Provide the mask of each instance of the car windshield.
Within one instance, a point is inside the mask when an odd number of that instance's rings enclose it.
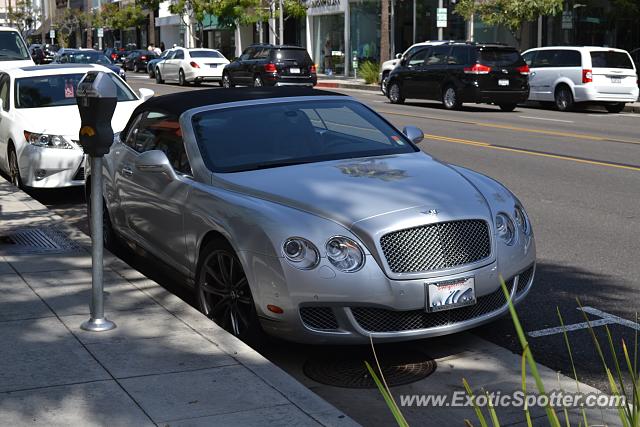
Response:
[[[15,79],[16,108],[37,108],[63,106],[76,105],[75,95],[77,86],[80,80],[84,77],[84,73],[76,74],[50,75]],[[113,73],[108,74],[116,85],[119,102],[124,101],[132,101],[137,99],[134,93],[118,78]]]
[[[607,51],[591,51],[592,68],[614,68],[633,69],[633,65],[629,56],[625,52]]]
[[[70,63],[91,64],[113,64],[104,54],[97,52],[78,52],[76,53],[72,53],[65,55],[66,61],[62,61]]]
[[[29,60],[30,58],[27,48],[18,32],[12,31],[0,31],[0,61],[21,60]]]
[[[223,57],[219,52],[211,50],[191,50],[189,53],[192,58],[221,58]]]
[[[406,138],[368,108],[354,101],[322,100],[288,102],[229,108],[198,113],[192,119],[197,142],[206,165],[213,172],[228,173],[331,160],[408,153],[419,151]]]
[[[480,51],[478,57],[479,63],[488,66],[519,66],[525,64],[519,53],[514,49],[505,49],[485,48]]]

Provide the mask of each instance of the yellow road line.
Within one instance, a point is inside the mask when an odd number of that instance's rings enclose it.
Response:
[[[530,133],[540,134],[589,140],[598,141],[617,142],[629,144],[640,144],[640,141],[627,140],[612,138],[604,136],[593,135],[576,133],[538,129],[534,129],[508,125],[495,124],[464,120],[446,119],[435,117],[412,114],[378,110],[379,113],[400,116],[424,119],[433,120],[445,120],[451,122],[505,130],[520,131]]]
[[[585,159],[568,156],[545,153],[514,148],[497,146],[487,143],[469,140],[445,137],[443,136],[425,134],[425,138],[439,141],[455,143],[480,147],[529,155],[575,162],[585,164],[607,167],[626,170],[640,171],[640,167],[631,166]]]

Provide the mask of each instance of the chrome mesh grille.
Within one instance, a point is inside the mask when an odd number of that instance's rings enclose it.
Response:
[[[519,275],[518,285],[517,288],[517,294],[523,292],[526,288],[533,274],[534,270],[534,266],[533,265]]]
[[[300,313],[303,323],[310,328],[324,330],[334,330],[338,328],[337,321],[332,309],[329,307],[300,307]]]
[[[491,246],[488,223],[483,220],[462,220],[458,221],[443,222],[397,231],[384,235],[380,240],[381,246],[389,267],[393,273],[413,273],[445,269],[476,262],[489,257],[491,250]]]
[[[396,311],[370,307],[352,307],[351,310],[356,321],[363,329],[369,332],[393,332],[426,329],[450,325],[479,317],[506,307],[506,299],[501,288],[494,292],[478,298],[475,305],[437,312],[429,313],[424,310]],[[514,280],[510,279],[506,284],[508,289],[512,290]]]

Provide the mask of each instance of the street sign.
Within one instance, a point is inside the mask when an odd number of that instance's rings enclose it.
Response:
[[[49,35],[51,39],[55,39],[55,34],[56,36],[55,30],[51,29],[49,33]]]
[[[104,32],[103,28],[98,28],[97,31],[97,37],[102,38],[104,36]]]
[[[447,26],[447,8],[437,8],[437,28],[446,28]]]
[[[571,11],[564,11],[562,14],[562,21],[561,28],[564,30],[569,30],[573,29],[573,16]]]

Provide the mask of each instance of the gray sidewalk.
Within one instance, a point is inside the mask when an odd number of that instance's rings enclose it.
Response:
[[[163,425],[170,426],[356,425],[353,421],[257,353],[178,298],[110,254],[105,255],[105,307],[107,316],[117,323],[117,329],[108,332],[91,333],[80,330],[80,324],[88,318],[91,280],[90,239],[79,231],[66,227],[63,220],[0,177],[0,343],[0,426],[40,425],[81,426],[97,425],[124,426]],[[14,242],[20,238],[30,240],[29,251]]]

